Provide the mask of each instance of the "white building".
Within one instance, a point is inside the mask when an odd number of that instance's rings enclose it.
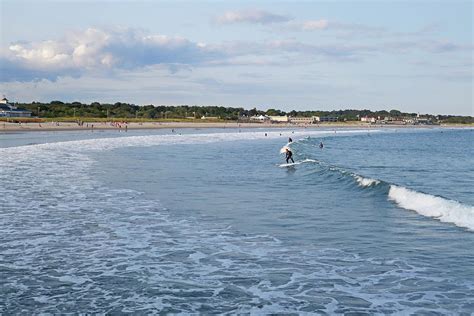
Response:
[[[23,109],[20,109],[13,105],[8,102],[9,101],[5,97],[0,100],[0,117],[31,117],[31,112],[27,110]]]
[[[271,119],[267,116],[263,115],[258,115],[260,116],[254,116],[250,117],[250,120],[254,121],[258,121],[262,122],[270,120]]]
[[[269,116],[269,117],[272,122],[283,123],[287,123],[289,120],[288,116],[284,115],[286,116]]]
[[[376,118],[372,117],[370,117],[364,116],[366,117],[361,117],[360,120],[361,122],[376,123]]]
[[[290,117],[289,119],[290,123],[299,124],[312,124],[316,123],[320,121],[320,117],[316,116],[313,116],[309,117]]]

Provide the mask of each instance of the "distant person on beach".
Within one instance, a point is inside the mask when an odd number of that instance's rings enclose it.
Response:
[[[288,148],[285,149],[286,153],[286,163],[289,163],[290,159],[293,164],[294,162],[294,161],[292,157],[293,156],[292,151]]]
[[[324,145],[323,142],[320,142],[319,147],[321,149],[323,149]]]

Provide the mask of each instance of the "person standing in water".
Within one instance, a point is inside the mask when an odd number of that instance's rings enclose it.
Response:
[[[324,145],[323,142],[320,142],[319,148],[322,149],[323,149]]]
[[[294,161],[292,157],[293,155],[291,150],[287,147],[285,150],[286,154],[286,163],[289,163],[290,159],[293,164],[294,162]]]

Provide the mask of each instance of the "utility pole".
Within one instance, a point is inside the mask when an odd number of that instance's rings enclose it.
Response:
[[[40,108],[38,105],[37,111],[37,115],[39,118],[40,114]]]

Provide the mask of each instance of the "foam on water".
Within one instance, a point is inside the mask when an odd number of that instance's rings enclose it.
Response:
[[[458,226],[474,230],[474,207],[462,204],[458,202],[435,196],[428,194],[422,193],[403,187],[395,185],[390,185],[390,189],[388,195],[390,200],[394,201],[398,205],[403,208],[415,211],[424,216],[436,218],[442,222],[452,223]]]
[[[37,149],[55,149],[76,151],[93,150],[97,151],[104,150],[109,150],[126,147],[140,147],[164,145],[175,144],[200,144],[226,141],[230,141],[272,139],[282,138],[284,133],[273,131],[265,132],[224,133],[191,134],[181,135],[174,134],[170,135],[157,135],[137,136],[106,138],[91,139],[30,145],[14,147],[0,148],[0,152],[6,155],[18,153],[25,154],[30,153]],[[325,130],[301,130],[290,133],[288,131],[285,135],[302,136],[310,135],[317,136],[329,135],[333,132]],[[338,133],[344,135],[366,133],[369,131],[359,130],[345,130]],[[370,130],[371,133],[381,132],[378,130]],[[54,159],[54,155],[50,158]]]

